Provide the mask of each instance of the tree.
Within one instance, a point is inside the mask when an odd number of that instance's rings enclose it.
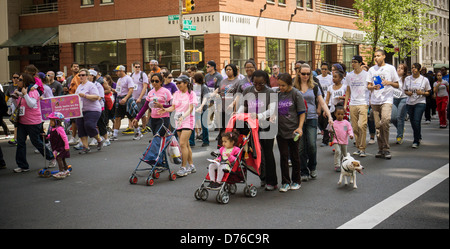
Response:
[[[427,13],[434,9],[433,5],[428,1],[402,0],[398,0],[398,6],[401,17],[397,19],[392,28],[387,30],[384,37],[381,41],[386,47],[386,52],[393,52],[395,46],[399,49],[397,51],[400,62],[404,62],[408,56],[412,56],[423,44],[428,42],[436,36],[437,34],[435,30],[430,28],[436,21],[436,19],[430,19]]]
[[[427,17],[427,13],[434,8],[427,4],[428,0],[423,1],[411,0],[355,0],[353,7],[358,11],[358,19],[355,23],[358,29],[365,32],[364,41],[371,45],[372,51],[370,58],[365,58],[369,60],[369,65],[373,65],[374,53],[379,47],[383,47],[388,52],[394,52],[394,46],[401,48],[399,54],[402,59],[406,58],[412,51],[421,46],[424,39],[428,40],[432,35],[434,31],[427,27],[436,20],[431,20]]]

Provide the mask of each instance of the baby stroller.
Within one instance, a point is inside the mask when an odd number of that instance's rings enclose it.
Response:
[[[252,184],[249,185],[247,181],[247,170],[249,170],[257,175],[260,175],[261,153],[261,148],[259,143],[258,128],[258,121],[250,119],[249,114],[236,114],[238,115],[232,116],[225,131],[229,132],[236,128],[240,134],[239,137],[238,146],[240,150],[238,154],[230,172],[224,174],[221,185],[219,189],[211,189],[206,184],[211,182],[211,180],[208,173],[201,185],[195,192],[194,197],[198,200],[207,200],[209,195],[208,190],[214,190],[218,191],[216,198],[217,203],[227,204],[229,201],[229,194],[236,194],[237,189],[236,183],[241,183],[245,184],[244,191],[244,195],[248,197],[255,197],[257,194],[257,188]],[[244,127],[236,127],[236,122],[238,121],[243,122]]]
[[[137,184],[138,180],[138,171],[149,171],[145,182],[147,186],[154,186],[154,180],[159,178],[161,172],[165,171],[169,171],[169,180],[173,181],[176,180],[176,174],[172,171],[170,169],[169,163],[167,158],[166,151],[169,148],[175,147],[179,150],[179,145],[176,137],[174,132],[169,129],[162,124],[160,128],[156,133],[156,134],[147,147],[139,161],[137,166],[132,173],[129,179],[130,184]],[[179,152],[176,158],[171,155],[170,158],[173,163],[180,164],[181,162],[181,156]],[[165,136],[160,136],[160,129],[165,129]],[[150,166],[145,168],[139,167],[143,162]]]

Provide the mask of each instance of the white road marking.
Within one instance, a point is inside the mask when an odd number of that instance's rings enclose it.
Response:
[[[371,229],[411,202],[431,189],[449,177],[449,164],[447,164],[431,173],[405,188],[381,202],[367,210],[358,216],[337,228],[339,229]]]

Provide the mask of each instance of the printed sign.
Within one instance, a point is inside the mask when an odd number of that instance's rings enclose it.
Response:
[[[66,119],[71,118],[77,118],[82,117],[82,106],[79,95],[72,94],[74,95],[67,95],[50,98],[46,98],[41,100],[40,105],[41,103],[42,120],[49,120],[48,116],[53,112],[59,112],[63,114]]]

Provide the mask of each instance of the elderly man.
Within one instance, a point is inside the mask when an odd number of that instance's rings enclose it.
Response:
[[[53,71],[49,71],[47,72],[47,76],[49,79],[49,85],[52,90],[53,95],[55,96],[59,96],[63,95],[63,91],[62,84],[56,80],[55,79],[55,74]]]

